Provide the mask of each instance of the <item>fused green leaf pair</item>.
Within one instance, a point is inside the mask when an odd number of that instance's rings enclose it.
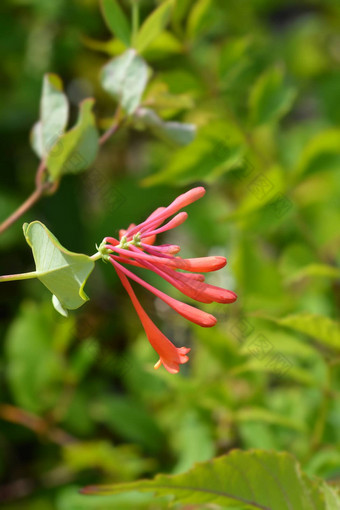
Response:
[[[26,240],[32,249],[36,267],[36,276],[53,294],[52,302],[56,310],[66,317],[68,309],[76,309],[83,305],[88,299],[84,291],[85,284],[95,265],[93,260],[89,257],[83,254],[73,253],[63,248],[55,237],[42,223],[36,221],[29,224],[24,224],[23,229]]]
[[[98,147],[98,134],[95,117],[92,111],[94,103],[94,99],[86,99],[80,105],[78,121],[73,128],[65,132],[69,115],[69,104],[66,96],[63,91],[62,83],[59,77],[53,74],[46,74],[44,78],[40,108],[40,120],[34,125],[31,135],[31,143],[34,150],[40,159],[45,161],[50,180],[57,181],[65,174],[81,172],[90,166],[96,158]]]

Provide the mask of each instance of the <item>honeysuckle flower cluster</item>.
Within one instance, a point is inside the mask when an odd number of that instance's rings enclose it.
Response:
[[[190,204],[203,197],[206,190],[202,187],[197,187],[177,197],[168,207],[161,207],[155,210],[145,221],[137,225],[131,224],[127,230],[119,230],[119,240],[112,237],[106,237],[99,248],[102,258],[109,261],[115,269],[132,302],[146,333],[148,340],[159,356],[159,360],[155,365],[155,369],[159,368],[162,364],[169,373],[178,373],[180,365],[187,362],[190,349],[186,347],[177,347],[160,331],[147,314],[137,298],[129,280],[135,281],[150,291],[181,315],[190,321],[203,327],[213,327],[217,321],[214,316],[193,306],[173,298],[146,282],[123,265],[126,264],[152,271],[168,282],[186,296],[202,303],[231,303],[237,300],[235,292],[205,283],[205,276],[201,274],[218,270],[226,265],[226,258],[219,256],[212,256],[187,259],[176,256],[180,250],[179,246],[171,244],[154,245],[157,235],[177,227],[183,223],[188,217],[187,212],[177,212]],[[172,216],[168,223],[163,223]]]

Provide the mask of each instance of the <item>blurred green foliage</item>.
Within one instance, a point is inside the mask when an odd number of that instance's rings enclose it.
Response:
[[[156,360],[129,301],[109,265],[99,264],[85,288],[92,301],[66,319],[55,314],[48,291],[35,281],[3,283],[0,290],[0,496],[4,510],[63,510],[115,508],[166,508],[169,501],[135,493],[103,499],[78,495],[78,488],[87,484],[129,481],[159,472],[183,473],[197,461],[206,460],[236,447],[287,450],[294,454],[308,473],[334,479],[340,478],[340,337],[339,330],[340,284],[339,279],[340,213],[340,6],[338,0],[291,1],[177,0],[168,26],[142,53],[153,73],[143,98],[143,107],[153,109],[162,119],[196,124],[199,130],[193,144],[180,148],[157,138],[145,126],[131,120],[101,150],[91,169],[80,175],[65,176],[56,194],[43,199],[0,238],[1,275],[34,270],[32,257],[22,235],[21,222],[42,220],[68,250],[92,254],[102,238],[141,220],[155,208],[167,204],[183,189],[202,182],[209,188],[206,197],[190,207],[188,221],[165,239],[180,245],[185,256],[226,255],[230,264],[208,281],[237,291],[239,298],[234,306],[203,306],[220,319],[217,326],[209,330],[190,325],[137,288],[145,308],[175,343],[192,347],[191,359],[177,377],[151,368]],[[62,77],[71,106],[71,125],[76,121],[79,101],[94,94],[101,128],[105,128],[114,114],[116,103],[100,86],[100,70],[111,58],[124,52],[124,46],[109,34],[96,0],[4,0],[0,7],[1,82],[0,125],[1,164],[0,219],[4,219],[32,192],[37,161],[29,145],[29,131],[38,117],[43,73],[54,72]],[[142,21],[161,2],[140,0]],[[155,275],[149,281],[167,290]],[[128,17],[130,1],[120,2]]]

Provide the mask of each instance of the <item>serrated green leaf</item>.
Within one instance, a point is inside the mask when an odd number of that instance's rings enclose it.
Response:
[[[295,98],[295,90],[284,83],[283,71],[279,68],[273,68],[261,75],[252,88],[249,101],[251,122],[255,125],[261,125],[276,121],[285,115],[290,109]]]
[[[174,4],[174,0],[166,0],[154,11],[151,14],[144,22],[141,27],[136,37],[135,44],[136,49],[140,52],[143,52],[151,43],[165,28],[170,18],[171,11]]]
[[[135,50],[130,49],[121,56],[110,61],[102,70],[101,80],[103,88],[117,100],[128,114],[132,114],[139,105],[148,80],[148,68],[146,63],[141,57],[136,54]]]
[[[173,476],[159,475],[152,480],[145,480],[124,484],[111,485],[86,488],[83,492],[89,494],[105,494],[122,493],[134,490],[142,492],[152,492],[158,496],[171,495],[176,502],[188,504],[213,504],[228,507],[238,504],[250,509],[273,510],[329,510],[324,501],[323,484],[321,480],[311,479],[301,473],[299,465],[291,454],[271,451],[253,450],[246,452],[234,450],[229,455],[196,465],[187,473]]]
[[[61,136],[51,149],[48,155],[46,164],[50,175],[54,180],[58,180],[62,175],[72,173],[78,173],[86,169],[92,164],[96,157],[98,149],[98,130],[97,132],[95,117],[92,111],[94,103],[94,99],[86,99],[81,103],[79,115],[77,123],[73,128]]]
[[[145,108],[139,108],[135,115],[139,124],[150,129],[157,137],[169,142],[184,146],[189,144],[194,140],[196,133],[196,127],[192,124],[169,121],[164,121],[152,110]]]
[[[103,16],[109,29],[110,29],[113,35],[114,35],[124,43],[126,47],[129,47],[131,43],[131,28],[128,20],[124,12],[120,6],[117,0],[101,0],[101,5]]]
[[[90,257],[82,254],[73,253],[63,248],[54,236],[42,223],[36,221],[29,224],[24,224],[23,228],[25,237],[27,242],[32,249],[36,267],[36,276],[56,297],[63,310],[70,309],[76,309],[83,305],[88,299],[84,291],[84,287],[87,280],[94,267],[94,263]]]

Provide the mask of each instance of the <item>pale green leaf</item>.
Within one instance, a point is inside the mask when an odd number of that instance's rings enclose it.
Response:
[[[251,91],[249,101],[251,121],[255,125],[261,125],[276,121],[285,115],[291,108],[296,94],[294,89],[284,83],[283,71],[279,68],[273,68],[266,72],[258,78]]]
[[[63,307],[58,298],[54,295],[52,297],[52,303],[56,311],[65,317],[69,316],[68,315],[68,311],[64,308]]]
[[[62,81],[56,74],[46,74],[44,77],[42,95],[40,109],[40,118],[42,125],[42,142],[45,154],[47,154],[57,140],[63,133],[67,125],[69,112],[69,106],[67,98],[63,92]]]
[[[86,99],[81,103],[78,121],[74,128],[73,128],[61,136],[50,150],[47,160],[47,166],[50,176],[56,180],[65,174],[82,172],[92,164],[96,157],[98,149],[98,132],[96,126],[95,117],[92,111],[94,103],[94,99]]]
[[[117,0],[101,0],[101,5],[103,16],[109,29],[110,29],[113,35],[114,35],[124,43],[126,47],[129,47],[131,42],[131,28],[128,20],[124,12],[120,6]]]
[[[44,157],[45,153],[43,144],[42,133],[42,123],[43,122],[39,121],[33,125],[30,135],[30,140],[31,146],[36,154],[41,159]]]
[[[146,63],[141,57],[136,54],[135,50],[129,49],[123,55],[110,61],[102,70],[101,81],[104,89],[117,100],[128,114],[132,114],[139,105],[148,80],[148,68]]]
[[[145,480],[124,484],[111,485],[87,488],[82,492],[93,494],[105,494],[122,493],[134,490],[142,492],[152,492],[158,496],[171,495],[176,502],[188,504],[213,504],[228,507],[239,505],[243,508],[267,510],[328,510],[323,497],[323,482],[316,479],[311,479],[301,473],[300,466],[290,454],[270,451],[253,450],[246,452],[234,449],[229,455],[196,465],[187,473],[173,476],[165,475],[158,475],[152,480]]]
[[[57,298],[54,298],[54,304],[58,310],[75,309],[83,305],[88,299],[84,291],[84,287],[87,280],[94,267],[94,262],[88,256],[71,252],[62,247],[58,241],[53,235],[42,223],[36,221],[29,224],[24,224],[23,229],[26,240],[32,249],[36,267],[36,276],[52,293]]]
[[[196,133],[196,127],[192,124],[170,121],[164,121],[152,110],[145,108],[139,108],[136,112],[135,116],[139,124],[150,129],[157,137],[169,142],[184,146],[189,144],[194,140]]]
[[[140,52],[143,52],[165,28],[170,18],[171,11],[174,4],[174,0],[165,0],[156,10],[152,12],[150,16],[145,20],[140,29],[136,37],[135,44],[136,49]]]
[[[68,121],[69,111],[69,104],[66,96],[63,92],[63,87],[61,79],[57,75],[49,73],[44,75],[40,107],[40,120],[33,126],[30,139],[32,147],[40,159],[45,157],[61,135],[64,133]]]

